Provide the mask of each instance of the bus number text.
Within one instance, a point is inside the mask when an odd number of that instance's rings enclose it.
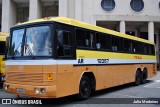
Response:
[[[109,61],[109,59],[97,59],[98,63],[108,63]]]

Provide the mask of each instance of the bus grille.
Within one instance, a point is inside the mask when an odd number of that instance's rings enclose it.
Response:
[[[28,72],[30,73],[26,72],[7,72],[6,76],[6,80],[10,81],[13,82],[11,81],[24,82],[43,82],[42,79],[43,81],[43,77],[42,73],[34,73]]]

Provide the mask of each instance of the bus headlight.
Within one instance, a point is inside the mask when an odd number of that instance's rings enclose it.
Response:
[[[40,92],[41,91],[37,88],[35,88],[35,94],[39,94]]]
[[[5,84],[4,89],[7,90],[7,86]]]
[[[6,90],[10,90],[10,86],[9,85],[5,85],[4,88]]]
[[[41,93],[43,94],[47,93],[46,92],[45,88],[41,88]]]

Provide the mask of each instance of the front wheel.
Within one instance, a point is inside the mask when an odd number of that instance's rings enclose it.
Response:
[[[81,79],[80,83],[79,90],[78,98],[83,99],[87,99],[89,97],[91,93],[91,88],[92,90],[91,85],[91,80],[87,77],[89,76],[84,75]]]

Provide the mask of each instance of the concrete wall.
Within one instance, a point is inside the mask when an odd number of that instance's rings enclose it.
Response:
[[[1,19],[2,23],[2,31],[4,32],[8,32],[11,26],[13,26],[16,22],[17,19],[16,14],[17,14],[16,11],[17,13],[16,9],[16,5],[13,1],[7,0],[3,0],[2,3],[2,21]]]
[[[100,4],[101,4],[101,0],[93,0],[94,2],[94,9],[95,7],[94,14],[97,15],[117,15],[115,16],[119,15],[123,15],[127,16],[126,15],[144,16],[148,15],[146,16],[160,16],[160,14],[156,14],[159,13],[160,13],[159,4],[160,0],[143,0],[144,2],[144,8],[141,12],[137,12],[139,13],[133,11],[130,6],[130,1],[132,0],[115,0],[116,6],[115,4],[115,9],[111,12],[107,12],[103,11]],[[89,0],[85,0],[87,1]]]

